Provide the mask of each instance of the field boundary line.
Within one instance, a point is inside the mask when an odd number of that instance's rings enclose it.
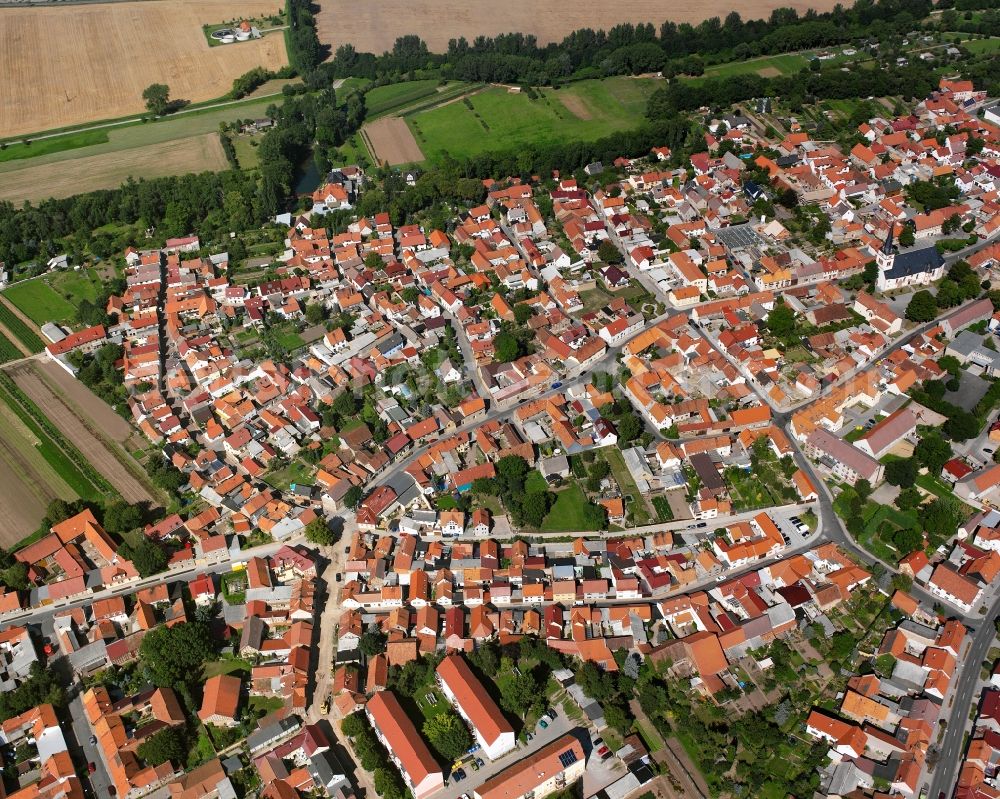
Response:
[[[107,449],[115,458],[149,493],[154,502],[158,500],[164,506],[165,492],[155,486],[141,466],[120,444],[107,436],[72,399],[69,395],[33,363],[26,367],[60,400],[87,431],[91,433],[99,443]]]

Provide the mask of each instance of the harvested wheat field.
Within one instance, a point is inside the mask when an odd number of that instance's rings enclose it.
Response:
[[[424,156],[405,120],[399,117],[383,117],[370,124],[365,125],[362,132],[377,163],[386,163],[394,165],[424,161]]]
[[[38,407],[59,430],[114,487],[123,499],[129,502],[155,501],[153,495],[134,474],[142,469],[136,464],[131,470],[124,465],[124,460],[130,457],[116,443],[110,440],[109,433],[101,424],[101,419],[83,410],[77,401],[46,381],[33,361],[10,368],[9,373],[19,387]],[[79,390],[86,390],[81,384]]]
[[[136,2],[3,9],[0,27],[0,138],[144,112],[142,92],[151,82],[168,84],[171,98],[197,102],[219,97],[230,91],[233,79],[258,65],[275,69],[288,64],[283,33],[275,32],[257,40],[210,48],[201,25],[274,13],[284,6],[280,0],[211,1],[185,0],[148,0]]]
[[[30,159],[13,163],[26,165],[21,169],[4,173],[0,182],[0,200],[10,200],[19,203],[25,200],[36,201],[51,197],[61,198],[92,190],[118,187],[130,176],[137,178],[150,178],[194,172],[223,170],[229,168],[217,132],[120,151],[82,157],[66,162],[56,162],[32,165]]]
[[[318,0],[321,10],[316,16],[320,42],[334,48],[350,42],[358,51],[380,53],[391,49],[396,38],[408,34],[418,34],[434,52],[445,52],[449,39],[465,36],[470,42],[478,35],[518,32],[535,35],[541,44],[560,40],[573,30],[586,27],[606,30],[621,22],[661,24],[665,20],[695,23],[714,16],[724,17],[735,8],[731,0],[693,1],[639,0],[625,4],[595,4],[514,0],[501,4],[488,0],[470,0],[459,4],[437,0],[370,0],[362,4],[350,0]],[[836,6],[836,0],[747,0],[735,6],[744,20],[767,17],[777,7],[790,7],[802,12],[810,8],[825,12]]]

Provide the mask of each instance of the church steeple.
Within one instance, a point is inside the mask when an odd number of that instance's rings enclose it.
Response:
[[[893,237],[895,222],[890,223],[890,224],[886,239],[880,251],[885,255],[889,255],[893,254]]]

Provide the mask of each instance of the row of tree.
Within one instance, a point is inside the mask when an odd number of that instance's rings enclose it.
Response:
[[[905,33],[929,14],[934,5],[928,0],[859,0],[851,9],[839,5],[823,15],[810,10],[801,16],[792,8],[777,8],[768,19],[744,20],[736,10],[721,19],[715,16],[696,25],[666,21],[658,29],[652,24],[619,24],[607,31],[587,28],[574,31],[560,41],[541,45],[533,34],[507,33],[493,37],[479,36],[470,42],[464,38],[451,39],[445,53],[433,54],[417,35],[398,37],[392,49],[380,55],[358,52],[351,44],[339,47],[330,63],[321,66],[339,77],[354,76],[378,79],[431,67],[440,68],[446,77],[472,81],[517,82],[532,85],[554,84],[571,77],[663,71],[667,74],[689,71],[705,58],[722,61],[838,44],[871,36],[874,30]]]

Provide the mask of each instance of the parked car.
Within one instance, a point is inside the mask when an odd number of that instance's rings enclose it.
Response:
[[[464,769],[459,769],[453,773],[453,779],[457,782],[465,779],[467,775]]]
[[[91,735],[89,741],[90,745],[96,745],[97,741],[97,739],[95,735]]]
[[[555,721],[557,717],[557,713],[553,708],[549,708],[545,714],[550,720]]]
[[[473,760],[468,763],[473,771],[478,771],[480,766],[478,765],[477,761]]]
[[[604,744],[603,739],[604,738],[598,737],[594,739],[593,740],[593,746],[596,748],[601,746]]]
[[[481,758],[476,758],[475,763],[479,768],[483,768],[485,765],[484,760]]]
[[[548,723],[544,718],[539,721],[539,726],[540,726],[544,729],[548,727]]]
[[[533,740],[534,735],[530,732],[527,732],[529,733],[526,733],[526,741],[531,742],[529,741]]]
[[[90,761],[88,764],[88,772],[93,775],[96,771],[96,765],[94,761]]]
[[[603,761],[610,757],[612,753],[607,746],[602,746],[596,751]]]

